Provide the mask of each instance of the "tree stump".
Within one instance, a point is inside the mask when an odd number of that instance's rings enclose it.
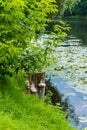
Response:
[[[28,73],[28,77],[27,78],[29,82],[29,83],[31,87],[33,83],[33,88],[34,86],[37,91],[37,93],[42,100],[44,100],[45,90],[46,85],[45,84],[45,72],[39,72],[35,73]]]

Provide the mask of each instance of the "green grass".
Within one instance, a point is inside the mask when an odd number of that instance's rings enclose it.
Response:
[[[31,95],[26,95],[23,88],[24,88],[25,84],[24,82],[24,78],[22,73],[20,73],[17,77],[15,76],[11,78],[7,77],[6,77],[5,81],[0,81],[0,130],[75,130],[74,128],[70,126],[70,123],[66,120],[65,115],[65,113],[60,110],[55,108],[52,106],[48,105],[40,100],[38,97],[39,96]]]

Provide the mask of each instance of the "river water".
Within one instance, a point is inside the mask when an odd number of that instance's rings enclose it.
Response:
[[[87,128],[87,19],[83,18],[64,18],[64,21],[69,23],[71,27],[72,28],[70,33],[67,39],[63,42],[61,46],[58,47],[57,54],[58,58],[58,62],[56,62],[55,66],[55,70],[51,80],[52,80],[53,83],[60,92],[64,94],[64,96],[69,98],[70,104],[72,104],[74,106],[76,115],[78,116],[79,123],[78,125],[80,128],[82,130],[82,128]]]
[[[55,56],[59,59],[58,60],[51,68],[48,74],[51,74],[51,81],[55,87],[59,90],[59,92],[63,93],[64,97],[62,98],[67,99],[67,97],[70,105],[71,103],[70,107],[73,105],[74,111],[70,108],[71,109],[71,113],[70,113],[74,120],[73,122],[70,116],[71,125],[72,123],[75,127],[79,127],[80,130],[84,129],[87,130],[87,19],[83,18],[65,18],[62,20],[70,24],[71,28],[70,34],[69,35],[56,50],[55,54],[53,55]],[[44,34],[39,40],[40,43],[39,44],[43,43],[44,40],[48,40],[48,34]],[[48,32],[50,32],[52,27],[52,25],[48,27]],[[54,24],[58,22],[57,20],[54,20]],[[79,121],[78,125],[74,122],[76,121]],[[78,120],[77,118],[78,116]]]

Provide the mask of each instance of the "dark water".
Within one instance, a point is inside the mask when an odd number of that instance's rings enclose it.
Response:
[[[87,46],[87,19],[85,18],[66,18],[68,17],[62,19],[71,25],[71,34],[70,32],[71,36],[75,36],[77,39],[81,39],[82,43],[82,45],[83,45]]]
[[[53,72],[51,73],[55,76],[52,76],[52,81],[58,90],[60,90],[60,92],[64,94],[64,96],[69,98],[70,102],[74,107],[75,108],[75,112],[78,116],[79,122],[78,126],[79,126],[81,130],[84,128],[86,130],[87,128],[87,19],[81,18],[64,18],[64,21],[69,23],[70,24],[72,29],[71,30],[69,37],[64,41],[60,47],[58,47],[58,52],[57,57],[58,55],[58,61],[55,66],[55,72]]]

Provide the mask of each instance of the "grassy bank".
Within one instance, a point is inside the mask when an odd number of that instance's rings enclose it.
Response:
[[[6,76],[5,80],[0,80],[0,130],[75,130],[74,128],[70,126],[70,123],[66,120],[65,116],[66,116],[64,112],[63,112],[57,108],[57,109],[47,104],[42,102],[38,97],[39,96],[30,95],[26,95],[24,91],[25,82],[24,81],[24,76],[21,72],[18,76],[15,76],[11,78],[7,77]]]

